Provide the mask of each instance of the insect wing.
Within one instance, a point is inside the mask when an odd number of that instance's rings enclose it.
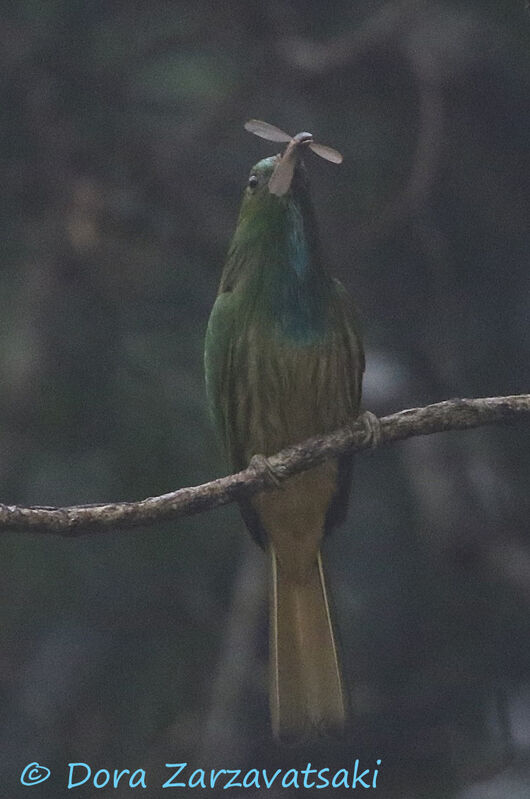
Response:
[[[341,153],[334,149],[328,146],[313,142],[309,143],[309,147],[314,153],[327,160],[334,163],[338,164],[342,163],[343,157]]]
[[[289,153],[286,158],[285,154],[278,163],[269,181],[269,192],[278,196],[283,196],[290,188],[293,177],[296,164],[296,159],[293,154]]]
[[[278,142],[282,143],[291,141],[291,136],[280,129],[270,124],[260,120],[252,119],[245,123],[244,128],[251,133],[269,141]]]

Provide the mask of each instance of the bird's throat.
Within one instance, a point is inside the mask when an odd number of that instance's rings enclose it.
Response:
[[[249,310],[254,318],[261,320],[274,331],[294,343],[302,345],[312,344],[324,337],[326,332],[330,286],[330,278],[322,268],[314,220],[305,214],[303,207],[292,201],[283,206],[275,207],[268,218],[260,220],[260,235],[255,237],[244,261],[249,267],[245,281],[244,291],[248,298]]]

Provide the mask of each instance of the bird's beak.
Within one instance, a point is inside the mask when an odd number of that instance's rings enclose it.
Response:
[[[268,187],[270,193],[280,197],[286,194],[290,188],[297,163],[301,156],[302,152],[313,140],[312,135],[308,133],[301,133],[294,137],[289,143],[285,151],[278,161],[269,182]]]

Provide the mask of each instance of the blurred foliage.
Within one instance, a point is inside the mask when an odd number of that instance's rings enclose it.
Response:
[[[522,2],[370,0],[366,2],[299,0],[152,0],[21,0],[4,4],[0,20],[1,172],[0,343],[0,499],[7,503],[62,504],[138,498],[205,481],[224,471],[205,412],[202,372],[202,337],[248,170],[272,148],[241,130],[246,118],[258,116],[293,131],[310,129],[346,155],[340,171],[315,159],[310,166],[323,243],[332,269],[354,294],[363,319],[368,360],[364,403],[378,414],[455,396],[497,395],[529,391],[529,160],[530,18]],[[34,759],[50,765],[56,777],[36,790],[42,798],[62,796],[67,761],[80,759],[98,767],[145,767],[152,775],[167,761],[188,761],[198,767],[292,767],[309,761],[345,768],[357,757],[383,760],[378,793],[386,797],[518,796],[530,782],[530,542],[528,538],[530,437],[523,426],[418,439],[359,459],[349,522],[326,546],[352,692],[354,723],[348,741],[282,752],[270,741],[266,693],[266,625],[261,554],[247,543],[234,507],[160,528],[64,541],[17,535],[2,536],[0,592],[0,781],[8,796],[18,796],[21,765]],[[513,754],[516,764],[493,777]]]

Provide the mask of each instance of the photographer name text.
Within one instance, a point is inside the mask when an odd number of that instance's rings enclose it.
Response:
[[[236,788],[256,790],[277,788],[292,789],[327,789],[331,788],[350,789],[376,789],[381,759],[376,759],[376,768],[362,768],[359,759],[354,759],[350,768],[332,769],[328,767],[316,768],[310,762],[302,769],[280,769],[273,770],[253,768],[245,770],[239,769],[212,769],[194,768],[187,762],[165,764],[166,774],[159,784],[160,789],[220,789],[227,790]],[[64,777],[64,783],[69,791],[83,786],[98,789],[145,789],[150,785],[147,772],[144,768],[128,769],[117,769],[95,768],[84,762],[69,762]],[[40,784],[52,778],[51,769],[36,762],[30,762],[23,768],[20,778],[21,785],[28,787]]]

